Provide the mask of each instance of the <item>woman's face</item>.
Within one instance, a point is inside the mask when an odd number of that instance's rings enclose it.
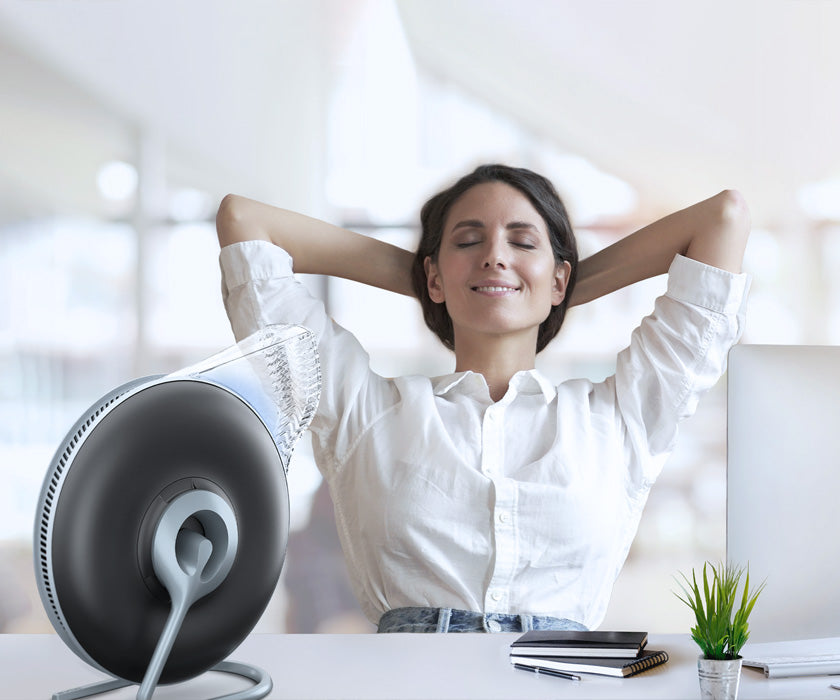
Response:
[[[571,269],[568,263],[557,264],[553,255],[546,223],[524,194],[501,181],[473,186],[453,204],[446,219],[437,262],[427,258],[425,262],[429,295],[435,303],[445,302],[454,327],[456,349],[460,335],[477,334],[489,337],[514,334],[532,337],[535,347],[539,325],[547,318],[552,306],[561,304]]]

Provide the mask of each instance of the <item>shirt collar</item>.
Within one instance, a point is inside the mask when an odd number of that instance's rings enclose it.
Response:
[[[482,375],[472,371],[466,371],[438,377],[432,380],[434,395],[439,396],[456,391],[464,394],[479,393],[488,394],[486,381]],[[514,395],[531,395],[542,393],[546,403],[550,403],[556,396],[556,390],[552,383],[541,373],[535,369],[517,372],[511,379],[509,390],[514,389]]]

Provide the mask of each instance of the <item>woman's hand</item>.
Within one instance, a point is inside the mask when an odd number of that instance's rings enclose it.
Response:
[[[739,273],[750,229],[750,217],[746,202],[736,190],[725,190],[715,196],[667,216],[641,229],[579,263],[577,281],[569,305],[582,304],[634,283],[666,272],[675,256],[679,254],[734,273]]]
[[[280,246],[291,255],[295,272],[322,274],[348,279],[405,295],[413,295],[410,272],[414,254],[403,249],[304,215],[272,206],[240,196],[229,194],[222,199],[216,218],[217,233],[221,247],[239,242],[251,240],[264,240]]]

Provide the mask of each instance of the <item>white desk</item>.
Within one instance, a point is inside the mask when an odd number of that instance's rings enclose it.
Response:
[[[672,658],[667,664],[626,680],[586,675],[580,683],[512,669],[508,657],[508,646],[517,634],[285,635],[252,634],[230,658],[261,667],[271,673],[275,686],[269,698],[323,699],[340,698],[638,698],[699,699],[696,665],[697,650],[687,635],[650,635],[649,648],[665,648]],[[46,700],[54,692],[102,680],[103,676],[76,657],[56,635],[0,635],[0,697],[4,700]],[[840,691],[831,689],[829,684],[840,677],[818,677],[769,680],[755,670],[743,669],[740,698],[830,698],[840,700]],[[247,680],[212,672],[183,684],[159,687],[154,699],[202,700],[248,687]],[[101,695],[102,700],[125,700],[136,697],[136,686]]]

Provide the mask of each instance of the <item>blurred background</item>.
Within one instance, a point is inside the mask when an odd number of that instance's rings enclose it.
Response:
[[[660,216],[729,187],[741,189],[751,206],[754,228],[745,264],[753,279],[745,342],[833,344],[840,342],[840,54],[840,2],[825,0],[218,0],[3,0],[0,9],[0,448],[0,632],[51,632],[36,592],[31,561],[31,531],[40,485],[55,448],[82,411],[110,389],[134,377],[169,372],[208,356],[234,342],[220,300],[214,214],[222,195],[232,191],[309,214],[412,248],[419,207],[428,196],[480,162],[497,161],[533,168],[552,178],[567,202],[586,255]],[[678,449],[654,488],[629,559],[617,583],[604,627],[686,632],[691,614],[673,595],[675,573],[725,556],[725,383],[723,379],[684,426]],[[347,586],[328,499],[304,438],[291,464],[292,536],[280,586],[256,631],[370,631]],[[374,368],[384,374],[451,372],[453,359],[423,327],[416,303],[347,283],[311,277],[305,281],[370,351]],[[602,379],[665,284],[661,277],[572,311],[561,335],[540,357],[540,367],[556,381],[575,376]]]

